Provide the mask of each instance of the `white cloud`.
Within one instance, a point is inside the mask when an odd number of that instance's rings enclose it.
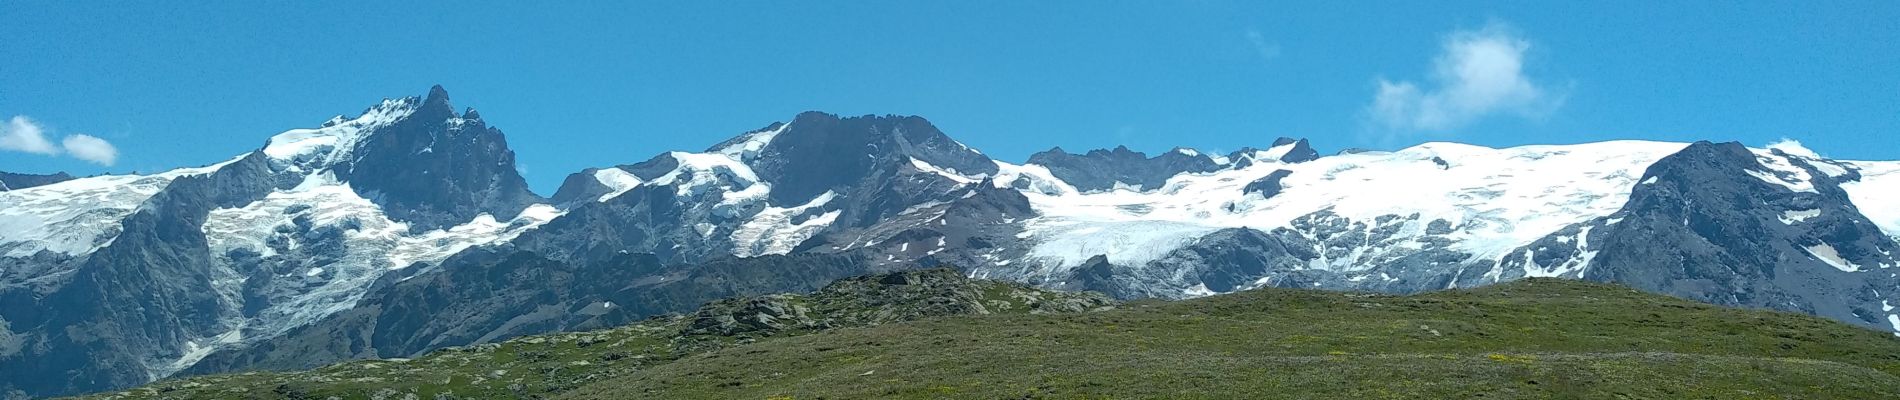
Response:
[[[118,155],[117,149],[107,141],[93,136],[82,134],[74,134],[63,139],[62,144],[66,152],[75,158],[101,165],[110,166],[114,164]]]
[[[1280,46],[1267,40],[1263,34],[1257,30],[1251,29],[1245,32],[1245,36],[1251,46],[1259,55],[1264,60],[1271,60],[1277,57],[1280,53]]]
[[[115,146],[103,139],[85,134],[68,135],[57,146],[46,138],[46,130],[36,122],[25,116],[13,116],[4,126],[0,126],[0,150],[14,151],[56,156],[63,152],[75,158],[100,165],[109,166],[114,164],[119,153]]]
[[[1376,121],[1388,129],[1408,131],[1444,131],[1459,128],[1494,113],[1508,113],[1527,118],[1539,118],[1561,106],[1565,98],[1565,90],[1536,82],[1524,75],[1525,54],[1533,47],[1529,41],[1515,35],[1504,24],[1494,23],[1478,30],[1453,32],[1445,37],[1426,85],[1405,81],[1396,82],[1380,79],[1377,94],[1368,111]]]
[[[1798,141],[1784,137],[1776,141],[1772,142],[1765,147],[1769,149],[1780,150],[1788,154],[1817,159],[1825,158],[1812,150],[1807,148]]]
[[[10,119],[5,126],[0,127],[0,150],[6,150],[49,155],[57,155],[59,152],[58,148],[44,137],[44,130],[35,122],[24,116],[15,116]]]

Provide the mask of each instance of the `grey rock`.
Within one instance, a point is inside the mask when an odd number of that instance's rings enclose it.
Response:
[[[74,179],[74,177],[64,172],[58,172],[51,174],[36,174],[14,173],[0,171],[0,191],[16,190],[52,184]]]

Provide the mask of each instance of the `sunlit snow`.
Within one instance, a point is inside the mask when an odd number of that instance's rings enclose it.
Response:
[[[593,176],[600,183],[609,188],[609,192],[596,199],[603,202],[618,196],[640,185],[643,181],[638,177],[619,168],[604,168],[596,171]]]
[[[278,254],[277,246],[293,251],[300,246],[334,243],[304,243],[310,238],[292,227],[302,223],[311,230],[334,229],[341,231],[343,243],[324,257],[334,261],[306,271],[283,271],[306,279],[274,278],[269,284],[285,286],[287,296],[272,299],[268,306],[246,317],[224,321],[230,332],[192,343],[198,349],[173,362],[170,368],[184,368],[216,350],[240,343],[244,337],[271,337],[352,306],[384,272],[421,263],[432,264],[470,247],[507,241],[560,215],[560,211],[546,204],[531,205],[511,221],[502,222],[485,213],[468,222],[445,229],[411,233],[408,224],[388,219],[379,206],[364,198],[326,171],[308,176],[294,188],[274,192],[243,207],[211,210],[203,227],[211,254],[221,262],[212,282],[229,304],[242,304],[247,277],[233,265],[232,252],[241,249],[267,258]]]
[[[1844,272],[1855,272],[1860,270],[1859,266],[1855,265],[1844,259],[1840,256],[1835,248],[1828,244],[1824,243],[1805,247],[1804,250],[1817,259],[1831,266]]]
[[[734,256],[743,257],[789,253],[795,246],[810,238],[835,221],[840,211],[832,210],[797,223],[792,222],[793,218],[825,205],[835,198],[835,193],[828,191],[805,204],[793,207],[766,207],[732,232],[731,239],[734,244]]]
[[[1859,181],[1841,183],[1840,187],[1847,192],[1850,201],[1883,232],[1890,236],[1900,237],[1900,208],[1894,205],[1900,205],[1900,161],[1887,161],[1877,162],[1853,161],[1846,163],[1859,170],[1861,177]]]
[[[0,192],[0,257],[28,257],[42,250],[73,255],[87,254],[108,243],[118,232],[120,220],[134,212],[142,203],[168,186],[174,179],[185,176],[208,174],[244,157],[240,156],[224,162],[203,167],[177,169],[152,175],[109,175],[75,179],[43,186]]]
[[[1806,169],[1794,165],[1788,157],[1774,154],[1767,150],[1754,149],[1757,159],[1767,170],[1744,170],[1748,174],[1769,183],[1779,185],[1795,192],[1818,193],[1811,182],[1812,178]]]
[[[1808,210],[1789,210],[1784,212],[1779,218],[1782,223],[1792,225],[1820,215],[1822,210],[1816,209]]]
[[[1452,143],[1428,143],[1395,152],[1337,155],[1303,163],[1259,162],[1247,168],[1177,176],[1151,191],[1117,190],[1080,194],[1033,166],[1004,166],[1002,174],[1030,178],[1030,189],[1023,191],[1041,216],[1026,222],[1025,237],[1037,242],[1031,255],[1055,270],[1076,266],[1095,255],[1106,255],[1111,263],[1140,266],[1217,229],[1243,227],[1265,230],[1287,226],[1296,218],[1326,209],[1356,221],[1371,221],[1381,215],[1420,215],[1419,221],[1444,219],[1453,225],[1453,248],[1489,260],[1566,226],[1613,213],[1625,203],[1631,188],[1650,164],[1683,148],[1687,144],[1637,141],[1614,141],[1573,145],[1529,146],[1499,149]],[[1274,197],[1241,196],[1243,186],[1281,168],[1293,172],[1281,181],[1284,190]],[[1442,168],[1433,158],[1446,161],[1451,168]],[[1008,185],[1013,179],[997,179],[997,185]]]

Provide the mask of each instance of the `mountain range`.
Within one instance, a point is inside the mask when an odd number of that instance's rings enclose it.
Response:
[[[1834,160],[1787,142],[1754,149],[1737,143],[1628,141],[1494,148],[1454,143],[1427,143],[1391,152],[1354,150],[1323,156],[1305,139],[1278,138],[1223,155],[1181,147],[1153,156],[1125,148],[1071,153],[1055,147],[1017,164],[990,158],[915,116],[842,116],[805,112],[695,152],[678,151],[574,173],[548,198],[529,191],[503,135],[472,109],[457,110],[440,86],[423,96],[385,100],[357,114],[274,135],[258,149],[218,163],[145,175],[68,176],[0,173],[0,398],[33,398],[125,388],[167,377],[249,370],[294,370],[354,359],[415,357],[445,347],[492,343],[526,335],[613,327],[728,297],[815,290],[842,277],[943,265],[970,277],[1010,281],[1051,289],[1098,291],[1120,299],[1182,299],[1268,287],[1415,293],[1546,277],[1608,282],[1711,304],[1802,312],[1882,331],[1900,332],[1900,269],[1900,162]]]
[[[1050,291],[1014,283],[970,278],[946,268],[902,271],[843,279],[816,291],[733,298],[710,302],[696,311],[669,314],[606,329],[531,335],[476,345],[443,348],[415,358],[358,360],[298,371],[229,373],[164,380],[129,390],[82,397],[115,400],[232,398],[261,399],[628,399],[824,398],[828,399],[1163,398],[1356,399],[1375,398],[1615,398],[1619,399],[1744,398],[1865,399],[1900,392],[1899,341],[1888,334],[1807,315],[1706,305],[1614,285],[1559,278],[1530,278],[1489,286],[1403,295],[1269,287],[1184,300],[1115,302],[1096,292]]]

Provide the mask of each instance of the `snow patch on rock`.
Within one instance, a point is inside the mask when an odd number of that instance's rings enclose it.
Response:
[[[1781,155],[1774,154],[1770,151],[1759,149],[1751,149],[1756,155],[1757,161],[1767,170],[1757,170],[1753,169],[1745,170],[1746,173],[1763,181],[1783,187],[1795,192],[1818,193],[1811,181],[1812,177],[1807,170],[1793,164],[1789,158]]]
[[[1792,225],[1820,215],[1822,210],[1816,209],[1809,210],[1792,210],[1784,211],[1779,218],[1781,222],[1788,225]]]
[[[832,210],[794,222],[798,217],[825,206],[836,197],[835,193],[828,191],[803,204],[793,207],[767,206],[733,231],[731,238],[734,247],[733,254],[739,257],[749,257],[789,253],[794,247],[815,235],[833,223],[840,214],[840,210]]]
[[[1835,248],[1828,244],[1823,243],[1818,245],[1807,246],[1803,248],[1806,252],[1818,260],[1844,272],[1856,272],[1860,270],[1860,267],[1851,263],[1840,256]]]
[[[598,182],[609,188],[609,192],[599,197],[597,201],[604,202],[620,195],[642,184],[644,180],[622,169],[617,168],[606,168],[597,170],[593,175]]]
[[[370,108],[356,118],[346,119],[339,116],[319,128],[290,130],[271,137],[261,151],[277,164],[295,172],[314,167],[320,168],[347,159],[361,141],[379,128],[387,126],[410,116],[417,110],[421,100],[414,97],[398,99],[385,99],[379,104]]]

